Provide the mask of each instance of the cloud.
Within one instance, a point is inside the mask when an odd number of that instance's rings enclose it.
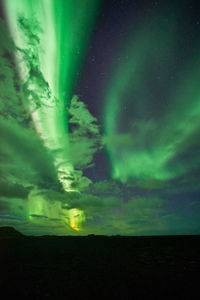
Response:
[[[56,177],[54,168],[52,164],[50,155],[46,150],[34,131],[30,116],[30,113],[26,105],[25,96],[23,92],[23,84],[20,80],[17,74],[17,69],[13,59],[16,48],[5,27],[2,21],[0,20],[1,43],[0,52],[0,88],[1,92],[0,97],[0,142],[1,146],[0,151],[0,185],[2,186],[4,195],[5,194],[19,193],[19,188],[22,197],[25,197],[26,191],[22,191],[22,187],[36,184],[40,186],[45,186],[49,184],[53,185],[56,181]],[[8,188],[5,187],[7,182]],[[10,192],[7,190],[11,188]]]
[[[97,119],[91,115],[91,114],[84,103],[78,99],[78,96],[74,96],[71,101],[70,106],[68,110],[69,116],[69,122],[70,132],[69,136],[70,140],[70,151],[73,163],[76,169],[84,169],[92,166],[92,160],[95,153],[102,148],[100,129],[99,125],[97,123]]]
[[[33,110],[40,108],[42,106],[47,106],[49,107],[56,104],[56,99],[53,94],[50,88],[48,83],[45,79],[41,71],[39,56],[40,39],[40,35],[42,32],[40,25],[37,20],[38,19],[32,18],[28,19],[22,15],[18,17],[18,23],[19,29],[22,35],[26,42],[26,48],[18,48],[19,63],[21,59],[22,63],[21,67],[23,71],[21,77],[23,74],[23,91],[25,95],[29,102],[29,107]]]
[[[171,183],[170,181],[164,180],[160,180],[152,178],[140,178],[138,179],[126,181],[128,182],[126,184],[127,188],[139,188],[145,190],[164,190],[169,187],[170,187]]]
[[[0,212],[9,211],[10,209],[10,204],[4,201],[2,201],[4,200],[0,198]]]
[[[103,181],[92,184],[82,193],[68,193],[67,198],[67,209],[75,207],[84,211],[86,216],[86,221],[83,225],[83,232],[88,233],[88,232],[98,234],[133,234],[148,231],[148,225],[153,230],[157,231],[155,221],[161,220],[163,213],[163,206],[164,202],[162,198],[155,197],[153,194],[146,196],[136,195],[133,197],[133,193],[129,193],[126,186],[118,183],[112,180]],[[64,209],[65,204],[63,204]]]
[[[22,185],[16,184],[12,184],[9,182],[4,181],[0,181],[0,186],[1,196],[4,196],[9,198],[14,197],[24,199],[26,199],[29,193],[30,189],[28,188],[23,187]]]
[[[26,94],[24,88],[24,84],[19,77],[17,67],[15,63],[14,56],[16,48],[5,27],[0,19],[0,38],[1,38],[0,53],[0,141],[0,212],[7,212],[7,218],[5,214],[0,217],[4,217],[4,221],[18,218],[27,221],[28,211],[29,195],[34,188],[41,189],[51,189],[51,195],[56,194],[56,191],[61,191],[55,196],[62,194],[61,187],[58,181],[56,171],[54,167],[51,153],[46,149],[34,129],[27,103]]]
[[[0,138],[1,147],[0,151],[1,159],[0,161],[1,173],[2,178],[9,183],[9,180],[12,184],[16,184],[24,186],[37,185],[41,187],[58,185],[56,174],[52,161],[52,158],[50,154],[44,147],[40,140],[30,128],[24,128],[16,123],[0,119],[0,129],[1,133]]]
[[[28,216],[35,218],[43,218],[48,219],[48,217],[43,215],[31,214]]]
[[[50,218],[44,215],[30,214],[29,217],[41,219],[44,219],[50,221],[56,222],[60,222],[63,220],[56,218]]]
[[[113,180],[105,180],[103,181],[92,184],[80,194],[78,193],[67,193],[67,209],[75,207],[84,211],[86,216],[86,220],[83,224],[83,234],[90,234],[88,233],[113,235],[117,234],[124,235],[132,235],[177,234],[181,232],[181,228],[187,228],[190,221],[181,219],[181,224],[178,224],[178,219],[182,212],[177,213],[172,207],[173,198],[167,197],[164,190],[169,188],[168,186],[157,189],[145,189],[140,187],[121,184]],[[173,221],[174,227],[169,224]],[[63,208],[65,207],[65,203],[63,201]],[[197,228],[197,219],[195,225]]]
[[[115,195],[119,195],[122,190],[122,186],[116,181],[112,180],[104,180],[102,181],[96,182],[90,186],[89,186],[88,190],[85,191],[88,192],[86,191],[90,192],[91,194],[98,195],[104,195],[102,196],[108,195],[106,196]]]
[[[14,43],[9,35],[7,30],[2,20],[0,18],[0,38],[1,42],[0,47],[0,92],[1,90],[0,97],[0,116],[7,120],[13,120],[18,123],[22,124],[29,119],[30,115],[26,107],[26,103],[22,88],[22,83],[18,76],[17,71],[14,60],[14,53],[16,49]]]

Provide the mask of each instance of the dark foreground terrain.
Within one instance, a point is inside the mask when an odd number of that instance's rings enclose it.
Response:
[[[169,299],[198,299],[200,288],[200,236],[177,236],[121,237],[92,236],[84,237],[58,237],[54,236],[38,237],[25,237],[9,228],[5,229],[0,228],[0,286],[1,296],[5,290],[6,294],[2,299],[34,299],[124,299]]]

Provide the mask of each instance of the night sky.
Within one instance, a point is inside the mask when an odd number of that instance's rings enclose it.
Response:
[[[198,1],[90,0],[6,0],[1,1],[0,42],[0,226],[9,225],[26,234],[86,235],[91,234],[116,235],[157,235],[200,234],[200,30],[200,8]]]

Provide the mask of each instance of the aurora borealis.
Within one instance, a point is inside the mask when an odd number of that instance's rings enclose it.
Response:
[[[86,235],[91,233],[113,235],[192,234],[199,233],[200,226],[199,183],[199,160],[200,74],[200,20],[198,16],[198,1],[174,1],[163,1],[151,2],[147,1],[59,0],[3,0],[2,7],[0,64],[0,141],[1,145],[0,156],[0,224],[13,226],[25,233],[31,234]]]

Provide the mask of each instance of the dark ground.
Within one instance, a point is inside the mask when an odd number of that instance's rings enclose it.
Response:
[[[47,299],[100,299],[148,299],[152,297],[156,299],[198,299],[200,280],[200,236],[160,236],[138,237],[113,237],[99,236],[77,237],[58,237],[54,236],[40,237],[26,237],[13,233],[6,235],[0,230],[0,286],[1,296],[4,290],[7,296],[2,299],[11,299],[21,298]]]

